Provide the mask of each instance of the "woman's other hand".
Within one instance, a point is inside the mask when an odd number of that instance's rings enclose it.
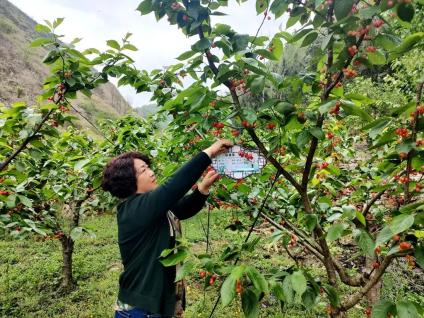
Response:
[[[208,171],[202,180],[198,185],[198,189],[202,194],[207,195],[209,194],[209,190],[212,185],[215,181],[219,179],[219,173],[212,169]]]

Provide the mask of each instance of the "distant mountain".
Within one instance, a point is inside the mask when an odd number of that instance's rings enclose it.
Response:
[[[157,106],[156,104],[149,104],[140,107],[136,107],[134,110],[142,117],[145,118],[149,116],[150,114],[154,114],[158,111]]]
[[[35,97],[41,93],[43,81],[49,74],[48,69],[42,62],[43,58],[47,51],[43,48],[30,48],[29,45],[33,40],[39,37],[38,33],[33,30],[37,23],[15,6],[6,0],[0,0],[0,102],[7,105],[16,101],[25,101],[29,104],[35,104]],[[94,90],[91,99],[81,94],[78,98],[75,104],[84,115],[92,119],[109,118],[115,118],[126,113],[134,111],[132,109],[113,84],[107,83]],[[82,118],[79,122],[82,127],[90,127]]]

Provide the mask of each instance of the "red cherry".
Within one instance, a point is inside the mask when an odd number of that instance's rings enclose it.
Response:
[[[408,153],[404,152],[403,152],[399,153],[399,155],[400,159],[404,160],[405,159],[408,157]]]
[[[357,46],[355,45],[354,45],[350,47],[349,46],[348,51],[349,54],[352,58],[358,51]]]
[[[266,126],[268,129],[272,130],[277,126],[273,123],[268,123]]]
[[[206,277],[206,272],[205,271],[201,271],[199,274],[200,278],[202,279]]]
[[[397,128],[395,131],[395,133],[399,136],[400,136],[404,138],[408,137],[409,135],[408,129],[404,128]]]
[[[242,290],[242,286],[240,280],[237,280],[236,285],[236,292],[237,294],[241,294]]]
[[[380,263],[376,261],[376,262],[373,263],[373,269],[378,269],[380,267]]]
[[[377,51],[376,47],[372,46],[369,46],[365,48],[365,51],[369,53],[373,53]]]
[[[232,129],[231,132],[232,136],[236,137],[240,135],[240,132],[238,130],[234,129]]]
[[[402,250],[410,249],[412,245],[408,242],[401,242],[399,246],[401,251]]]
[[[373,21],[373,26],[377,28],[380,28],[383,24],[384,26],[384,21],[380,19],[376,20]]]
[[[364,312],[368,318],[369,317],[370,317],[372,313],[372,308],[371,307],[367,307]]]
[[[392,238],[393,241],[399,241],[400,240],[400,236],[398,235],[394,235]]]

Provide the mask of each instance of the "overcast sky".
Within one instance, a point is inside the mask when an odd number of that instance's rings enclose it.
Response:
[[[66,21],[58,28],[59,33],[65,35],[64,41],[69,42],[75,37],[84,38],[76,47],[81,50],[91,47],[106,49],[106,40],[113,39],[120,40],[128,31],[133,34],[129,41],[140,49],[136,52],[127,51],[136,62],[136,66],[140,69],[150,70],[177,63],[175,57],[190,49],[190,45],[197,41],[196,37],[186,38],[177,26],[168,24],[166,17],[157,23],[153,13],[143,17],[136,9],[141,0],[132,1],[128,0],[117,1],[109,0],[9,0],[33,19],[40,23],[44,20],[53,20],[59,17],[64,17]],[[219,8],[229,16],[211,18],[213,24],[217,22],[229,24],[239,33],[254,35],[260,25],[263,15],[257,16],[255,10],[255,0],[250,0],[240,5],[230,0],[229,7]],[[122,95],[135,107],[149,103],[150,95],[146,93],[136,94],[131,87],[121,87],[119,89]],[[266,20],[259,34],[270,36],[277,32],[280,26],[286,19],[284,17],[277,20]]]

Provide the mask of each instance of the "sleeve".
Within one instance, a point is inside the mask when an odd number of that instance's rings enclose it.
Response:
[[[163,184],[158,187],[153,191],[147,192],[143,196],[142,204],[143,214],[143,218],[142,225],[148,226],[157,219],[162,217],[187,193],[200,177],[206,168],[211,164],[211,160],[205,152],[201,152],[194,157],[180,168]]]
[[[190,218],[197,214],[204,206],[205,202],[209,195],[205,195],[201,193],[197,188],[190,194],[185,196],[176,203],[177,204],[170,209],[175,215],[178,219],[183,220]]]

